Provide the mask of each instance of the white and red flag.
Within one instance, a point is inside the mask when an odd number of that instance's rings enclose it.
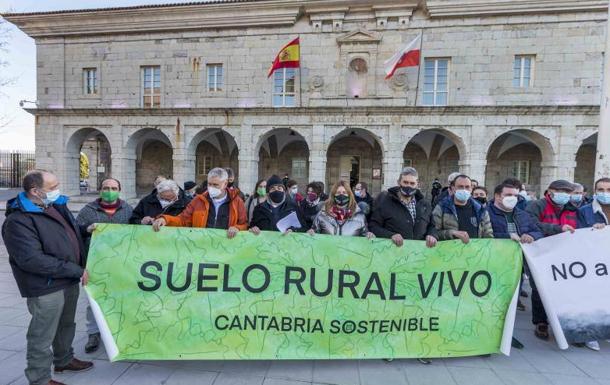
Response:
[[[398,68],[414,66],[420,66],[421,40],[421,33],[413,40],[384,63],[386,76],[385,80],[392,77]]]

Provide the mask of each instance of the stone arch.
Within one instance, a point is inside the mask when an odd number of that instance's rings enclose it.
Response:
[[[383,182],[383,161],[384,147],[380,138],[374,133],[367,129],[355,127],[349,127],[344,129],[336,135],[333,136],[326,149],[327,162],[326,165],[326,183],[328,188],[339,180],[345,180],[349,181],[352,187],[359,182],[366,182],[369,186],[369,190],[373,193],[377,193],[382,190]]]
[[[597,151],[597,146],[598,134],[595,133],[582,141],[575,155],[576,165],[574,176],[574,181],[583,185],[586,186],[591,194],[592,189],[595,178],[595,171]]]
[[[289,178],[297,181],[300,189],[304,191],[305,186],[309,181],[309,168],[310,146],[306,138],[295,130],[288,128],[276,128],[268,131],[260,137],[256,147],[259,161],[258,164],[258,174],[260,179],[264,179],[269,177],[274,174],[282,177],[288,173]]]
[[[412,137],[405,146],[403,152],[403,166],[411,166],[417,169],[419,174],[419,182],[421,191],[425,194],[430,193],[432,182],[437,178],[444,184],[449,174],[459,170],[460,161],[464,159],[466,152],[465,145],[461,137],[450,131],[445,129],[436,128],[421,131]]]
[[[129,173],[135,180],[135,191],[138,196],[144,195],[152,190],[153,181],[157,175],[162,175],[169,178],[173,177],[173,149],[172,142],[168,136],[159,129],[149,128],[142,128],[131,135],[127,141],[126,147],[127,155],[127,166]]]
[[[238,159],[239,153],[239,148],[235,137],[228,132],[220,128],[207,128],[198,132],[190,141],[187,148],[187,168],[190,174],[189,178],[198,183],[202,182],[207,178],[207,173],[210,169],[215,167],[232,168],[235,173],[237,180],[239,176],[239,163]]]
[[[71,195],[90,192],[97,192],[103,179],[112,176],[112,148],[106,131],[100,128],[86,127],[78,129],[70,135],[66,143],[65,148],[66,153],[65,160],[65,183],[62,187],[67,195]],[[83,153],[88,162],[88,177],[81,181],[80,165],[81,153]]]
[[[517,177],[532,191],[541,191],[546,181],[542,171],[544,166],[552,163],[555,154],[550,140],[541,134],[531,130],[521,129],[506,131],[493,139],[487,150],[486,183],[490,189],[508,177]]]

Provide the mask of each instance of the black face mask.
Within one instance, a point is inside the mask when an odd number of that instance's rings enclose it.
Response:
[[[342,207],[346,206],[350,201],[350,197],[347,195],[337,195],[334,197],[334,201],[337,206]]]
[[[407,187],[402,187],[400,188],[401,194],[407,197],[413,197],[416,193],[417,191],[418,190],[409,186]]]
[[[483,197],[476,197],[478,198],[473,198],[477,201],[482,204],[486,204],[487,202],[487,198]]]
[[[273,203],[279,204],[280,203],[284,200],[285,194],[283,191],[273,191],[268,194],[270,199]]]

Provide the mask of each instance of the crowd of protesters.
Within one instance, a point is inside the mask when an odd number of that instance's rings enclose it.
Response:
[[[408,166],[397,176],[396,185],[373,198],[366,183],[360,182],[352,186],[347,181],[337,181],[326,194],[324,183],[315,181],[301,187],[287,175],[282,178],[275,175],[257,182],[252,193],[247,198],[238,186],[232,169],[213,168],[203,183],[187,182],[181,187],[174,181],[159,175],[154,182],[154,189],[133,208],[121,196],[121,182],[110,177],[101,183],[99,197],[85,206],[75,219],[67,207],[67,197],[61,195],[57,177],[51,172],[35,170],[28,173],[23,180],[23,192],[8,202],[2,233],[15,279],[32,317],[27,334],[27,366],[25,373],[30,384],[62,385],[51,379],[51,366],[56,372],[89,370],[94,363],[75,359],[72,347],[75,330],[75,314],[80,282],[87,284],[86,258],[89,240],[98,223],[150,225],[155,232],[166,226],[225,229],[228,238],[234,238],[242,230],[258,235],[262,231],[306,232],[314,237],[318,234],[390,239],[397,247],[403,247],[405,239],[424,241],[427,247],[435,247],[438,242],[457,239],[466,244],[476,238],[504,238],[524,243],[585,227],[599,229],[608,225],[610,217],[610,177],[596,180],[591,197],[582,185],[563,180],[553,181],[540,199],[534,199],[519,180],[510,177],[489,190],[468,176],[457,172],[449,175],[446,187],[436,178],[430,185],[430,200],[421,192],[418,171]],[[549,340],[549,323],[534,280],[530,276],[532,316],[535,336]],[[88,341],[84,349],[88,354],[100,347],[100,333],[89,307],[87,313]],[[599,344],[594,340],[581,345],[599,351]],[[289,215],[292,219],[288,227],[280,226]],[[519,341],[513,340],[513,347],[524,348]],[[518,309],[525,310],[525,305],[519,300]],[[523,275],[530,275],[526,264]]]

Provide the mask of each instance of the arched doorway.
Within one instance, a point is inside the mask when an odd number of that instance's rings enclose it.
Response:
[[[369,189],[371,193],[375,194],[381,191],[383,180],[382,161],[383,163],[383,149],[375,136],[368,131],[358,128],[351,128],[344,130],[334,137],[327,151],[327,170],[326,174],[327,178],[326,183],[329,190],[334,183],[340,180],[345,180],[350,182],[350,186],[354,187],[359,182],[365,182],[369,185]]]
[[[111,157],[112,153],[110,144],[105,134],[98,129],[90,128],[84,128],[75,132],[68,141],[66,148],[67,153],[66,162],[66,185],[62,187],[67,195],[82,194],[97,194],[101,182],[106,178],[111,176],[111,170],[112,164]]]
[[[547,186],[542,186],[542,170],[544,162],[549,162],[552,155],[552,148],[549,140],[540,134],[533,131],[525,130],[514,130],[501,135],[494,140],[488,150],[487,155],[486,180],[487,187],[492,189],[508,177],[515,177],[522,181],[527,187],[528,191],[540,192]]]
[[[193,180],[199,184],[205,180],[209,171],[214,167],[232,168],[235,173],[237,181],[239,176],[238,157],[238,146],[233,136],[220,129],[207,129],[198,133],[193,139],[189,147],[189,154],[194,157],[194,163],[191,167],[195,174]]]
[[[135,191],[138,196],[142,196],[147,194],[152,190],[154,180],[159,174],[171,179],[173,172],[173,149],[172,144],[168,137],[160,130],[151,128],[146,128],[136,132],[128,139],[127,149],[130,154],[130,162],[135,172]]]
[[[596,133],[583,141],[576,154],[576,166],[574,174],[574,181],[587,187],[591,193],[592,189],[595,177],[595,172],[597,148],[597,133]]]
[[[441,130],[425,130],[415,135],[406,145],[403,154],[403,167],[414,167],[418,172],[420,189],[425,196],[430,193],[434,179],[438,178],[441,183],[445,186],[448,175],[459,170],[460,154],[460,148],[463,148],[463,143],[459,137],[447,131]]]
[[[275,174],[282,177],[287,174],[290,179],[294,179],[299,185],[300,190],[304,190],[307,183],[309,183],[309,148],[304,137],[297,132],[287,128],[282,128],[273,130],[262,137],[259,143],[258,150],[259,157],[258,170],[259,179],[265,179]]]

